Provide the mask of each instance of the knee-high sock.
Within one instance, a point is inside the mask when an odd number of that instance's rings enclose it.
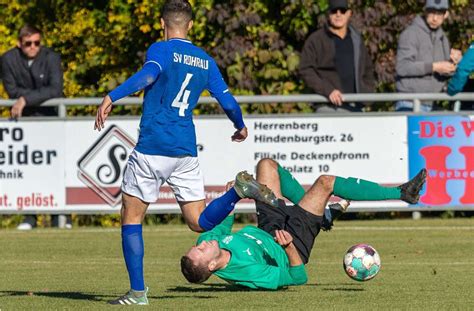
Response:
[[[280,186],[282,195],[294,204],[298,204],[304,196],[305,192],[304,188],[301,185],[292,175],[289,171],[285,169],[278,164],[278,170],[280,182]]]
[[[232,211],[236,203],[241,199],[233,188],[232,188],[220,197],[212,201],[204,210],[201,214],[199,218],[198,222],[200,226],[203,230],[208,231],[212,229],[217,225],[221,223]]]
[[[131,289],[137,291],[141,291],[145,290],[143,270],[144,246],[142,232],[142,224],[132,224],[130,225],[122,225],[122,245],[123,253],[130,280]]]
[[[350,200],[369,201],[385,200],[396,199],[400,199],[401,193],[400,189],[397,187],[383,187],[376,183],[361,179],[354,178],[352,177],[348,178],[336,177],[333,191],[334,195],[336,195],[342,198]]]

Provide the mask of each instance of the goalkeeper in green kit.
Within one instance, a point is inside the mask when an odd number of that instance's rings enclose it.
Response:
[[[272,159],[262,159],[257,166],[257,180],[245,172],[238,173],[233,187],[241,198],[255,198],[267,196],[268,188],[274,193],[273,200],[266,200],[272,204],[256,201],[258,227],[248,226],[234,233],[231,232],[234,218],[232,214],[213,229],[200,235],[196,244],[181,259],[181,270],[186,279],[193,283],[203,283],[213,274],[231,283],[255,289],[276,289],[287,286],[306,284],[307,277],[304,265],[308,262],[314,241],[320,230],[330,230],[335,219],[345,212],[349,204],[347,200],[369,201],[398,199],[414,205],[418,201],[420,192],[426,179],[426,169],[421,170],[412,180],[397,187],[384,187],[369,181],[353,178],[345,178],[328,175],[321,175],[306,193],[303,188],[290,173]],[[332,194],[345,199],[337,203],[326,206]],[[284,197],[295,205],[286,206]]]

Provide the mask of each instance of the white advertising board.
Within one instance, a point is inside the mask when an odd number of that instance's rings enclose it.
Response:
[[[47,211],[65,208],[65,194],[64,190],[65,180],[64,170],[65,156],[64,142],[65,138],[64,121],[52,121],[47,123],[33,122],[0,122],[0,212],[39,210]]]
[[[245,142],[239,143],[231,142],[230,138],[234,131],[231,123],[226,118],[199,118],[195,120],[200,163],[205,177],[206,196],[210,200],[221,195],[226,182],[233,179],[237,172],[244,170],[254,173],[256,162],[269,156],[294,173],[295,177],[306,187],[310,186],[320,174],[360,177],[387,185],[400,184],[408,179],[406,116],[314,117],[246,118],[246,124],[249,130],[249,136]],[[116,212],[120,209],[120,182],[127,158],[138,137],[138,119],[121,120],[110,119],[101,133],[93,131],[93,120],[87,120],[4,122],[0,123],[0,144],[0,209],[1,213],[16,212],[49,212],[68,211],[81,213]],[[175,212],[179,209],[169,188],[163,186],[158,203],[150,205],[150,212]],[[402,207],[406,205],[397,202],[353,203],[354,208]],[[10,151],[22,152],[27,145],[28,163],[10,160]],[[254,206],[249,200],[238,204],[240,211],[253,210]],[[6,178],[1,172],[12,173],[22,171],[22,179]],[[34,194],[41,196],[41,205],[30,201],[40,202]]]

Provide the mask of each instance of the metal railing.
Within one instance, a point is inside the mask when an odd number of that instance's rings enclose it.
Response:
[[[402,100],[409,100],[414,102],[414,112],[420,112],[421,102],[426,101],[454,101],[453,111],[458,112],[461,106],[461,101],[474,101],[474,93],[460,93],[454,96],[450,96],[444,93],[367,93],[363,94],[344,94],[344,98],[345,102],[367,102],[371,103],[380,102],[394,102]],[[263,95],[235,96],[238,103],[324,103],[328,103],[327,98],[316,94],[302,94],[298,95]],[[57,106],[59,111],[59,117],[62,118],[66,117],[66,106],[83,105],[99,105],[103,98],[55,98],[44,102],[41,106]],[[139,97],[128,97],[115,102],[114,105],[137,105],[142,103],[143,98]],[[218,102],[214,98],[207,96],[199,99],[198,103],[206,104]],[[16,100],[0,100],[0,106],[12,106]]]

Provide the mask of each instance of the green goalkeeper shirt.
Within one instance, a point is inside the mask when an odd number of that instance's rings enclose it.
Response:
[[[247,226],[235,233],[231,232],[234,220],[234,216],[228,216],[222,223],[211,230],[200,235],[197,244],[205,241],[216,240],[221,248],[230,252],[231,256],[230,260],[226,267],[215,272],[214,274],[230,283],[245,286],[254,289],[277,289],[284,286],[305,284],[307,281],[307,277],[304,265],[290,266],[289,260],[284,250],[279,244],[275,242],[272,236],[266,232],[254,226]]]

